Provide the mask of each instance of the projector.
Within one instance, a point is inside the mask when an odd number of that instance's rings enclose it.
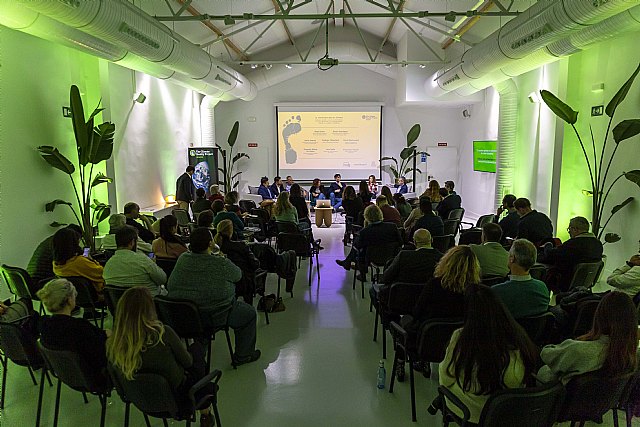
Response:
[[[338,59],[331,58],[327,57],[328,58],[323,58],[318,61],[318,64],[322,66],[333,66],[338,65],[339,62]]]

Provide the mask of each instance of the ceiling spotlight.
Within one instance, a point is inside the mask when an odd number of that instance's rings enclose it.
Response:
[[[291,64],[287,64],[284,66],[288,69],[292,69],[293,68]]]
[[[227,25],[234,25],[236,23],[235,19],[233,19],[230,15],[226,15],[224,19],[224,24]]]
[[[134,101],[141,104],[145,102],[146,98],[146,96],[142,93],[140,92],[134,97]]]
[[[448,13],[444,16],[445,21],[451,22],[455,22],[456,18],[456,16],[455,12],[452,11]]]
[[[251,68],[254,69],[255,69],[259,66],[256,64],[251,64]]]
[[[391,68],[391,64],[385,64],[385,66],[384,64],[385,68]]]
[[[404,68],[408,67],[407,66],[407,63],[405,62],[404,62],[400,65]]]
[[[270,70],[272,68],[272,64],[265,64],[264,67],[268,70]]]
[[[426,66],[425,64],[419,64],[419,68],[423,69],[427,67]]]

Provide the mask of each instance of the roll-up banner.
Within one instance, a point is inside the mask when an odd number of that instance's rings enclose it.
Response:
[[[194,147],[188,149],[188,155],[189,165],[194,166],[195,170],[192,176],[193,183],[196,188],[202,188],[206,191],[207,198],[210,194],[209,189],[211,185],[219,183],[218,168],[218,148],[214,147]]]

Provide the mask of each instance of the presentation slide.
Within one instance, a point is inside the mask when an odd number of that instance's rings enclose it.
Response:
[[[474,171],[496,173],[497,146],[497,141],[473,141],[473,159]]]
[[[338,106],[315,108],[310,105],[299,108],[291,107],[276,107],[278,138],[278,174],[283,177],[291,175],[297,180],[312,180],[317,177],[326,182],[333,180],[334,173],[340,173],[343,180],[364,179],[370,175],[380,176],[381,125],[382,117],[381,106],[363,108]]]

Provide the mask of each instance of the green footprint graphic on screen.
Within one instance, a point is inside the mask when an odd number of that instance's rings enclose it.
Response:
[[[301,120],[300,114],[296,116],[291,116],[291,119],[286,121],[283,126],[282,135],[285,145],[285,160],[287,164],[294,164],[297,160],[297,154],[289,142],[289,137],[300,132],[302,129],[300,122]]]

